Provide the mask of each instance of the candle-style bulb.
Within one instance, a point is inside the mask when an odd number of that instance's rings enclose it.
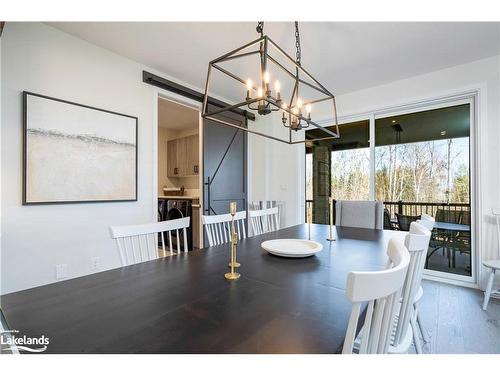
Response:
[[[269,84],[270,80],[270,76],[268,72],[266,70],[263,74],[263,79],[264,83]]]
[[[300,109],[301,108],[303,103],[302,100],[303,99],[298,98],[296,102],[296,107]]]
[[[294,115],[298,115],[299,113],[299,109],[297,107],[293,107],[292,110],[292,112]]]
[[[257,91],[257,96],[260,98],[264,97],[263,96],[263,90],[260,86]]]
[[[246,83],[247,88],[246,99],[247,100],[251,99],[251,94],[253,87],[251,79],[248,79]]]
[[[276,92],[276,93],[280,93],[280,90],[281,86],[279,81],[275,81],[274,87]]]
[[[237,207],[237,203],[235,202],[230,202],[230,214],[234,216],[236,213]]]
[[[305,107],[307,115],[308,113],[308,116],[311,112],[312,108],[311,104],[307,104]]]

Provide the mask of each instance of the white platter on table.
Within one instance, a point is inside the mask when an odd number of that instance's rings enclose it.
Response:
[[[274,240],[265,241],[261,243],[261,247],[268,252],[274,255],[283,257],[294,258],[300,258],[312,256],[322,250],[323,246],[319,243],[314,241],[302,239],[276,239]]]

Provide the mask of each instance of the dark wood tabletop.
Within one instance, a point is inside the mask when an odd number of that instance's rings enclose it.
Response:
[[[307,238],[307,225],[300,225],[240,241],[238,248],[241,278],[232,282],[225,280],[224,273],[228,271],[229,245],[219,246],[94,274],[2,296],[2,308],[10,328],[19,330],[21,335],[50,337],[47,353],[335,353],[341,349],[352,303],[345,297],[346,276],[350,270],[381,270],[386,262],[386,245],[390,237],[401,236],[401,232],[338,227],[336,242],[327,242],[328,225],[313,225],[311,238],[323,244],[323,251],[309,258],[297,259],[280,258],[267,253],[259,247],[263,240],[282,238]]]

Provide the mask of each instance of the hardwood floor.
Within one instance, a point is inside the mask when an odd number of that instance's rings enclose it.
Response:
[[[429,336],[429,342],[423,346],[424,353],[450,354],[455,353],[500,353],[500,300],[491,298],[487,311],[482,310],[483,293],[477,290],[430,281],[423,281],[424,294],[419,309],[424,326]]]

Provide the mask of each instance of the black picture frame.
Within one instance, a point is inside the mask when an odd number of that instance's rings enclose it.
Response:
[[[138,117],[104,109],[83,104],[57,98],[27,91],[22,91],[23,113],[23,178],[22,185],[23,189],[22,194],[22,205],[43,205],[66,204],[99,203],[124,202],[134,202],[138,201],[138,148],[139,144],[138,131]],[[27,142],[28,122],[28,96],[33,96],[45,99],[81,107],[114,115],[126,117],[135,120],[135,185],[135,193],[133,198],[129,199],[113,199],[91,200],[48,201],[27,201],[27,158],[28,146]]]

